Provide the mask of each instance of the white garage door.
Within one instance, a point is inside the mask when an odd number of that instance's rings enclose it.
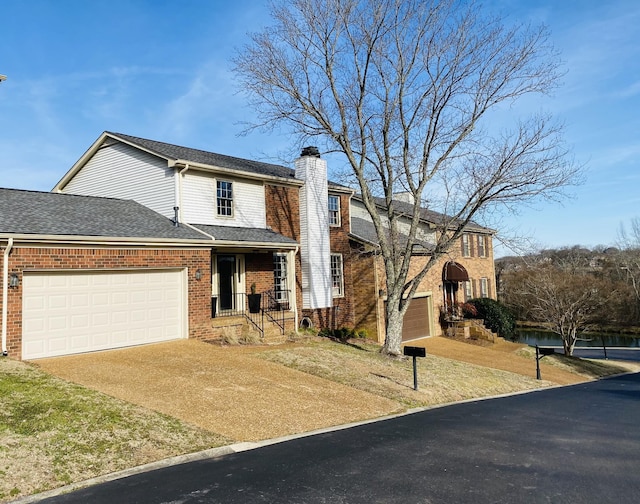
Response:
[[[23,304],[22,359],[31,359],[87,352],[183,338],[186,333],[186,300],[185,277],[183,270],[146,270],[136,271],[25,273],[23,277]]]

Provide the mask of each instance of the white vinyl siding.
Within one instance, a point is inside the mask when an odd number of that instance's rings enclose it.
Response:
[[[227,177],[217,177],[211,174],[189,170],[183,175],[182,186],[182,214],[185,222],[195,224],[264,228],[266,223],[264,185],[260,182],[256,182]],[[233,183],[233,217],[218,216],[217,205],[217,180]]]
[[[118,142],[108,147],[101,148],[94,155],[63,189],[64,193],[92,196],[108,197],[133,200],[169,218],[174,218],[175,192],[173,174],[173,169],[168,168],[166,160],[141,151],[126,144]]]
[[[31,359],[81,353],[184,338],[187,333],[186,275],[184,270],[129,270],[125,271],[92,271],[27,273],[23,274],[23,324],[22,359]]]

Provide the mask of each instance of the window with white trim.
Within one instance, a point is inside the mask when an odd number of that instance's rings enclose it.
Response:
[[[328,197],[328,204],[329,226],[340,226],[340,196],[330,195]]]
[[[478,256],[481,257],[486,257],[486,236],[484,235],[478,235]]]
[[[470,238],[469,234],[463,234],[462,237],[462,252],[464,257],[470,257],[471,253],[470,244]]]
[[[464,282],[464,287],[465,301],[469,301],[468,300],[473,298],[473,293],[472,284],[471,280]]]
[[[332,293],[333,297],[342,297],[344,294],[343,265],[342,254],[331,254],[331,271],[332,289]]]
[[[485,298],[489,297],[488,290],[488,279],[486,278],[481,278],[480,281],[480,297]]]
[[[217,182],[217,216],[232,217],[233,215],[233,186],[232,182],[219,180]]]
[[[280,253],[274,253],[273,257],[274,261],[273,273],[274,275],[274,297],[279,302],[284,302],[288,301],[287,274],[287,258],[286,254]]]

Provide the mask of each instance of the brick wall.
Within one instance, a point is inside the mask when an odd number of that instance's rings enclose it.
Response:
[[[265,184],[265,193],[266,223],[272,230],[287,237],[291,238],[298,242],[300,238],[299,190],[299,187],[288,187]]]
[[[300,239],[300,218],[299,187],[288,187],[265,184],[266,224],[274,231],[292,239],[299,243]],[[302,287],[301,280],[302,276],[301,259],[300,253],[296,254],[295,274],[296,306],[299,307],[299,317],[303,316],[300,310],[302,306]],[[271,281],[273,286],[273,275]]]
[[[125,248],[40,248],[16,245],[11,252],[9,260],[9,272],[19,273],[21,282],[17,289],[8,289],[7,346],[9,355],[15,358],[21,358],[22,317],[22,276],[24,271],[47,270],[98,270],[176,268],[188,268],[188,317],[190,338],[206,339],[211,336],[210,299],[211,292],[210,261],[210,251],[206,249],[147,249]],[[199,268],[203,275],[200,281],[195,280],[195,272]]]

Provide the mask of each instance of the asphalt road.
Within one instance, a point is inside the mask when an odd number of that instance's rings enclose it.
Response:
[[[293,503],[297,504],[326,503],[421,503],[425,504],[536,503],[640,503],[640,373],[585,384],[490,400],[459,404],[335,432],[313,436],[214,459],[165,468],[45,500],[50,503]]]
[[[640,348],[627,348],[614,347],[610,348],[606,348],[606,355],[608,359],[613,360],[640,361]],[[605,350],[601,347],[576,347],[574,350],[574,356],[583,358],[598,359],[605,359]],[[560,348],[557,351],[562,354],[562,349]]]

